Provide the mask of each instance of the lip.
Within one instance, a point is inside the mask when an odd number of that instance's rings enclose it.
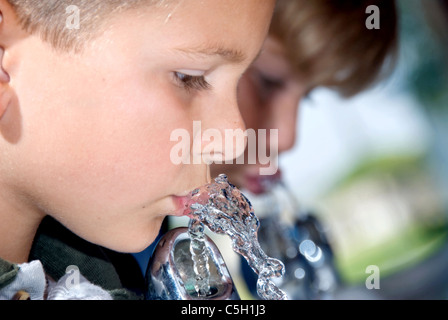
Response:
[[[187,215],[190,213],[188,209],[188,203],[189,197],[185,195],[186,196],[180,196],[174,195],[176,196],[172,196],[173,201],[175,209],[170,215],[177,216],[179,217]]]

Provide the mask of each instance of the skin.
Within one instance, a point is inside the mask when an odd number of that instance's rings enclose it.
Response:
[[[187,0],[166,6],[142,8],[112,18],[106,31],[90,42],[80,54],[62,53],[54,50],[36,35],[30,35],[21,30],[11,9],[5,0],[0,0],[3,19],[0,28],[0,46],[5,50],[1,63],[5,77],[0,79],[0,257],[13,262],[26,262],[35,232],[43,217],[50,215],[84,239],[117,251],[138,252],[147,247],[157,236],[162,220],[168,215],[180,215],[183,211],[183,196],[193,189],[210,181],[207,164],[173,164],[170,160],[170,150],[177,143],[170,141],[170,132],[181,127],[187,129],[193,138],[193,120],[201,120],[203,129],[245,129],[237,104],[236,89],[241,76],[257,55],[265,38],[275,1],[244,0],[207,0],[198,5]],[[195,83],[207,81],[209,88],[185,87],[185,73],[195,77]],[[225,153],[212,156],[226,158]],[[202,142],[201,153],[207,144]]]
[[[251,128],[257,131],[261,129],[267,129],[267,134],[272,129],[278,129],[278,145],[270,145],[269,134],[267,138],[267,151],[271,148],[278,148],[279,154],[291,149],[296,143],[296,132],[300,100],[304,97],[309,90],[304,79],[294,72],[285,54],[284,45],[269,35],[258,58],[244,75],[239,85],[238,92],[238,100],[242,116],[247,128]],[[212,177],[225,172],[231,182],[238,187],[257,193],[263,192],[262,179],[274,179],[270,176],[260,176],[260,168],[264,166],[258,162],[250,165],[247,160],[243,164],[235,164],[211,165]],[[247,148],[245,155],[247,159]]]

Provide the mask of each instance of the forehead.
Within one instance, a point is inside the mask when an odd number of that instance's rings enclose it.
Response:
[[[175,63],[181,64],[182,56],[191,56],[201,63],[201,56],[219,57],[224,60],[239,63],[243,62],[248,65],[258,53],[266,37],[273,11],[274,0],[180,0],[165,2],[161,5],[141,6],[124,12],[109,19],[101,36],[88,45],[94,49],[87,51],[96,64],[98,59],[103,64],[119,65],[123,67],[134,65],[138,63],[148,65]],[[180,53],[173,56],[172,52]]]
[[[258,58],[254,65],[260,67],[264,70],[286,77],[292,76],[293,70],[290,62],[287,58],[284,46],[281,42],[274,38],[270,36],[268,36],[265,42]]]
[[[274,0],[266,0],[262,2],[256,0],[210,0],[206,1],[184,0],[175,3],[171,3],[158,12],[160,25],[159,31],[166,36],[165,41],[176,42],[175,49],[187,54],[219,55],[230,60],[240,61],[245,59],[247,54],[253,55],[254,48],[257,52],[266,35],[273,9]]]

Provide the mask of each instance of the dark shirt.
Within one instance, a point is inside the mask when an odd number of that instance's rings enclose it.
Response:
[[[92,283],[108,291],[114,299],[142,299],[144,291],[144,278],[138,264],[131,254],[119,253],[91,243],[78,237],[58,222],[50,217],[46,217],[43,221],[40,226],[36,235],[28,261],[36,260],[40,260],[47,275],[56,280],[65,275],[67,267],[71,266],[75,266],[79,268],[81,274]]]

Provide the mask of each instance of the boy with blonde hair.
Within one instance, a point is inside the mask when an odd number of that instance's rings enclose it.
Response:
[[[86,241],[120,252],[139,252],[154,240],[165,217],[183,215],[185,195],[194,188],[208,182],[207,164],[175,165],[170,160],[170,151],[175,142],[170,142],[170,132],[181,127],[191,132],[194,119],[202,121],[202,128],[235,129],[244,127],[237,105],[236,92],[238,80],[258,53],[266,35],[274,4],[273,0],[225,0],[192,1],[148,0],[123,1],[113,0],[0,0],[0,227],[0,299],[24,298],[41,299],[58,295],[46,282],[61,286],[60,279],[47,278],[39,260],[29,261],[29,255],[37,229],[44,217],[52,217]],[[101,288],[82,278],[86,289],[75,298],[111,298],[111,288]],[[73,297],[68,287],[65,297]]]

